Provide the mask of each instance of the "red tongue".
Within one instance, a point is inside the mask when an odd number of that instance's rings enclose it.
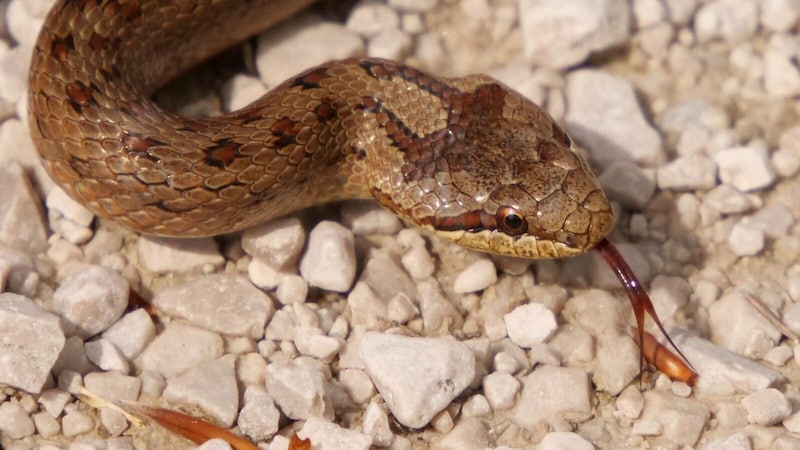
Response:
[[[653,351],[644,351],[649,346],[642,344],[649,342],[644,328],[645,313],[651,317],[662,334],[666,339],[671,347],[677,352],[684,361],[689,362],[667,333],[658,317],[651,300],[631,269],[616,248],[608,239],[604,237],[595,248],[612,269],[628,294],[635,316],[638,331],[637,342],[640,346],[640,373],[642,362],[646,359],[671,378],[683,381],[696,379],[697,375],[691,366],[686,366],[666,348],[659,344],[651,337],[650,347]],[[676,364],[681,365],[676,369]]]

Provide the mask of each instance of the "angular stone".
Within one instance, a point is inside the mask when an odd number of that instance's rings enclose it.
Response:
[[[473,352],[465,345],[457,341],[445,339],[425,338],[415,338],[398,335],[369,332],[364,334],[360,340],[359,353],[366,367],[367,372],[394,416],[400,423],[413,428],[419,428],[428,424],[435,414],[442,410],[472,382],[475,371],[475,357]]]
[[[251,337],[257,339],[263,336],[264,327],[274,312],[274,306],[270,298],[243,277],[226,274],[215,274],[201,277],[186,283],[159,291],[152,300],[154,306],[169,315],[182,318],[193,324],[209,330],[230,335]]]
[[[52,368],[65,344],[65,339],[58,317],[46,311],[31,300],[17,294],[3,293],[0,297],[0,366],[0,382],[32,393],[39,393],[46,382]]]

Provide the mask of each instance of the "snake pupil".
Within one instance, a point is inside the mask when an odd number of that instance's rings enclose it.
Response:
[[[527,230],[527,226],[526,222],[519,212],[519,211],[512,207],[501,207],[497,213],[500,225],[504,232],[515,236],[522,234]]]

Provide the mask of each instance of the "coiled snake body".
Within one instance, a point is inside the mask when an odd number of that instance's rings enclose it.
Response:
[[[248,107],[220,117],[198,119],[182,117],[165,111],[148,99],[155,89],[193,64],[306,6],[310,0],[61,0],[49,14],[33,54],[29,97],[31,133],[50,174],[68,193],[102,217],[114,219],[142,233],[177,236],[207,236],[239,230],[310,205],[347,198],[372,197],[407,220],[473,249],[534,258],[562,257],[587,251],[606,235],[614,221],[610,205],[586,163],[575,152],[567,135],[543,110],[514,91],[483,75],[446,80],[398,63],[377,59],[351,59],[326,63],[291,78]]]

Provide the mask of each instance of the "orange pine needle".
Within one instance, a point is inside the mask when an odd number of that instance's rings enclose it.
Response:
[[[670,379],[682,382],[690,386],[694,386],[699,375],[690,367],[686,363],[683,359],[672,352],[666,347],[656,340],[654,336],[645,330],[643,336],[643,343],[640,345],[638,333],[632,333],[634,339],[640,346],[643,355],[646,361],[654,366],[662,373],[668,376]]]
[[[297,434],[293,434],[290,440],[289,446],[288,450],[311,450],[311,441],[308,439],[303,439],[299,438]]]
[[[198,444],[217,438],[224,440],[235,450],[259,450],[257,446],[246,439],[218,426],[206,421],[180,412],[158,407],[152,407],[133,402],[120,402],[123,408],[135,414],[147,417],[169,430],[182,436]]]

